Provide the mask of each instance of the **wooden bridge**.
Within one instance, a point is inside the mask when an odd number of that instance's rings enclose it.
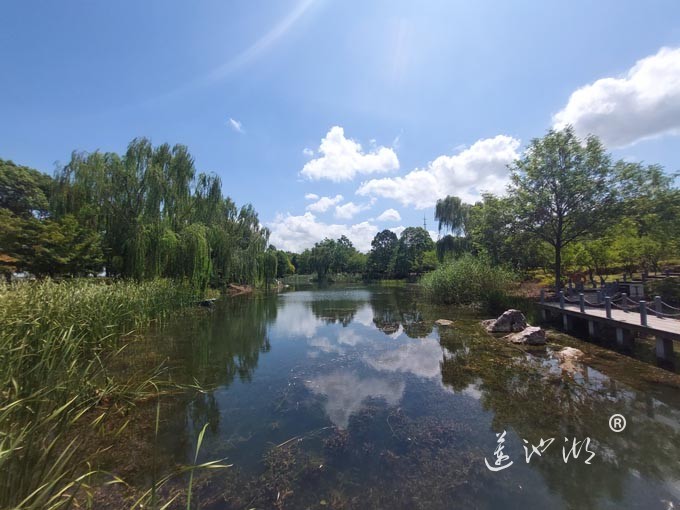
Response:
[[[662,360],[673,360],[673,341],[680,341],[680,310],[665,303],[657,296],[654,300],[653,305],[643,300],[639,301],[633,300],[624,293],[611,297],[598,292],[594,302],[586,299],[582,292],[576,299],[565,295],[562,290],[554,300],[548,300],[542,290],[540,305],[545,320],[549,319],[553,314],[562,316],[564,330],[569,331],[573,329],[573,319],[587,320],[589,336],[594,337],[598,336],[598,326],[602,325],[612,327],[616,332],[616,339],[619,346],[625,348],[632,348],[635,333],[656,337],[656,356]]]

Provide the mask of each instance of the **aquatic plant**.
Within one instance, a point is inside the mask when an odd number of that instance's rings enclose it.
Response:
[[[123,350],[130,340],[121,337],[164,317],[172,311],[195,301],[196,295],[189,285],[163,279],[141,283],[76,280],[61,282],[45,281],[0,286],[0,426],[0,508],[45,509],[68,507],[88,497],[98,451],[82,452],[76,429],[83,426],[99,427],[117,402],[123,403],[158,391],[153,382],[158,373],[128,381],[113,377],[107,369],[112,357]]]
[[[438,303],[463,305],[478,304],[488,309],[495,309],[500,308],[507,298],[508,293],[518,280],[514,272],[502,266],[493,266],[485,259],[466,254],[459,258],[447,262],[435,270],[423,276],[420,283],[428,297],[433,301]]]

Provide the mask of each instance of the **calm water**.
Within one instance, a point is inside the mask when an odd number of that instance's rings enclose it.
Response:
[[[484,334],[472,312],[427,306],[408,288],[340,287],[286,292],[274,296],[223,299],[213,311],[180,320],[166,328],[152,342],[158,359],[167,359],[181,383],[195,381],[210,390],[164,399],[158,462],[191,463],[198,430],[210,423],[198,461],[225,458],[232,468],[200,474],[195,491],[203,508],[335,508],[443,509],[462,508],[677,508],[680,503],[680,396],[675,375],[577,340],[557,336],[558,342],[585,350],[589,361],[565,371],[551,355],[552,347],[528,353]],[[495,473],[487,469],[485,458],[494,467],[497,433],[506,432],[503,451],[514,464]],[[523,439],[537,445],[541,438],[555,440],[545,451],[526,462]],[[563,459],[563,446],[588,439],[593,458],[583,448],[578,458]],[[614,413],[624,414],[628,425],[622,433],[612,433],[607,422]],[[131,455],[131,472],[142,470],[149,457],[142,447]],[[437,327],[433,321],[439,318],[456,320],[453,327]]]

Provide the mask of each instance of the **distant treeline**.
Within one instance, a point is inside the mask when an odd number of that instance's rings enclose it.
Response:
[[[260,225],[257,214],[250,204],[239,208],[229,197],[223,196],[219,176],[196,172],[193,159],[186,146],[165,144],[155,147],[145,137],[131,141],[124,155],[103,152],[83,153],[74,152],[69,163],[56,171],[53,177],[9,161],[0,160],[0,269],[8,278],[13,272],[27,271],[37,276],[80,275],[99,273],[104,267],[107,275],[141,279],[167,277],[187,279],[197,288],[234,282],[254,284],[267,279],[272,268],[267,262],[268,230]]]
[[[593,281],[605,279],[614,267],[657,271],[664,260],[680,258],[680,191],[675,184],[677,176],[655,165],[613,160],[597,137],[578,138],[570,127],[533,140],[522,156],[509,167],[511,180],[505,195],[484,194],[476,204],[466,204],[454,195],[438,200],[435,211],[440,237],[435,243],[423,227],[407,227],[399,236],[387,229],[376,234],[368,254],[359,253],[347,237],[323,240],[301,253],[286,252],[268,244],[269,233],[249,204],[238,209],[231,199],[222,195],[219,177],[197,172],[187,148],[181,145],[153,147],[147,139],[134,139],[123,156],[113,153],[73,153],[71,161],[52,176],[0,159],[0,271],[8,276],[17,271],[27,271],[37,276],[82,275],[106,270],[107,275],[147,279],[162,276],[187,279],[199,288],[231,282],[258,284],[291,274],[315,274],[322,280],[339,273],[359,275],[369,279],[403,278],[428,272],[448,259],[468,253],[486,258],[492,265],[506,265],[518,269],[545,268],[561,285],[565,272],[582,271]]]
[[[469,254],[486,259],[490,265],[502,265],[521,270],[543,268],[561,285],[566,272],[579,272],[594,282],[604,281],[615,267],[622,267],[627,271],[659,271],[663,260],[680,265],[680,191],[676,185],[677,174],[666,172],[661,166],[614,160],[596,136],[579,139],[571,127],[558,131],[550,130],[544,137],[532,140],[522,157],[509,166],[511,181],[504,196],[483,193],[481,201],[468,205],[456,196],[447,196],[437,202],[435,211],[440,237],[435,244],[423,228],[406,228],[399,237],[389,229],[379,232],[372,241],[368,257],[356,252],[347,239],[325,240],[300,254],[287,254],[299,273],[317,272],[321,278],[332,272],[357,272],[369,278],[400,278],[429,271],[447,260]]]

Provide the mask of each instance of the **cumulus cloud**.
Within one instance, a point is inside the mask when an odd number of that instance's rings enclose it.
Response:
[[[417,342],[409,342],[402,345],[395,349],[386,352],[374,358],[370,357],[366,357],[364,361],[373,368],[380,371],[399,372],[409,372],[417,376],[425,378],[439,378],[441,375],[441,363],[445,350],[441,346],[437,339],[427,338]]]
[[[235,119],[229,117],[228,121],[228,125],[235,131],[239,133],[243,133],[244,132],[243,127],[241,122]]]
[[[405,385],[404,381],[395,381],[384,378],[370,377],[362,377],[352,371],[337,371],[315,377],[305,384],[314,394],[325,397],[326,401],[324,405],[325,412],[333,424],[342,429],[347,428],[351,416],[361,411],[368,399],[382,399],[390,406],[396,406],[400,401],[404,393]]]
[[[310,211],[323,213],[332,207],[338,204],[343,200],[343,196],[339,194],[334,197],[321,197],[315,202],[311,204],[307,205],[306,209]]]
[[[345,137],[343,128],[339,126],[333,126],[322,140],[318,151],[321,156],[306,163],[300,174],[311,180],[328,179],[335,182],[352,180],[358,174],[384,173],[399,168],[399,162],[396,154],[393,149],[384,147],[373,147],[369,152],[364,152],[360,144],[353,140]]]
[[[606,145],[619,147],[632,144],[643,139],[659,136],[663,134],[680,134],[680,48],[662,48],[654,55],[641,59],[623,76],[602,78],[573,92],[564,108],[553,116],[553,126],[559,129],[571,123],[579,136],[594,134],[601,138]]]
[[[360,212],[367,210],[371,208],[374,202],[373,199],[370,203],[360,204],[356,204],[352,202],[349,202],[345,204],[336,206],[335,211],[335,217],[339,219],[350,219]]]
[[[370,243],[378,230],[377,226],[366,221],[351,225],[343,224],[329,224],[319,221],[310,211],[302,215],[296,216],[290,214],[284,215],[278,214],[273,222],[267,224],[271,231],[270,240],[277,248],[294,252],[298,252],[311,247],[317,242],[327,237],[335,239],[345,235],[349,238],[357,249],[365,252],[370,250]]]
[[[519,140],[505,135],[498,135],[493,138],[479,140],[469,147],[452,156],[443,155],[428,164],[426,168],[413,170],[404,176],[389,178],[374,179],[363,183],[356,192],[360,195],[369,195],[395,199],[404,205],[422,209],[434,206],[437,200],[448,195],[456,195],[464,201],[472,203],[478,199],[482,192],[501,194],[505,191],[509,178],[508,165],[518,158]]]
[[[305,199],[310,200],[317,200],[319,199],[319,195],[312,193],[309,193],[305,194]]]
[[[377,217],[377,221],[400,221],[401,219],[400,213],[396,210],[390,207]]]
[[[308,148],[304,148],[302,152],[304,153],[302,154],[308,157],[312,157],[314,156],[314,152],[313,150]]]

